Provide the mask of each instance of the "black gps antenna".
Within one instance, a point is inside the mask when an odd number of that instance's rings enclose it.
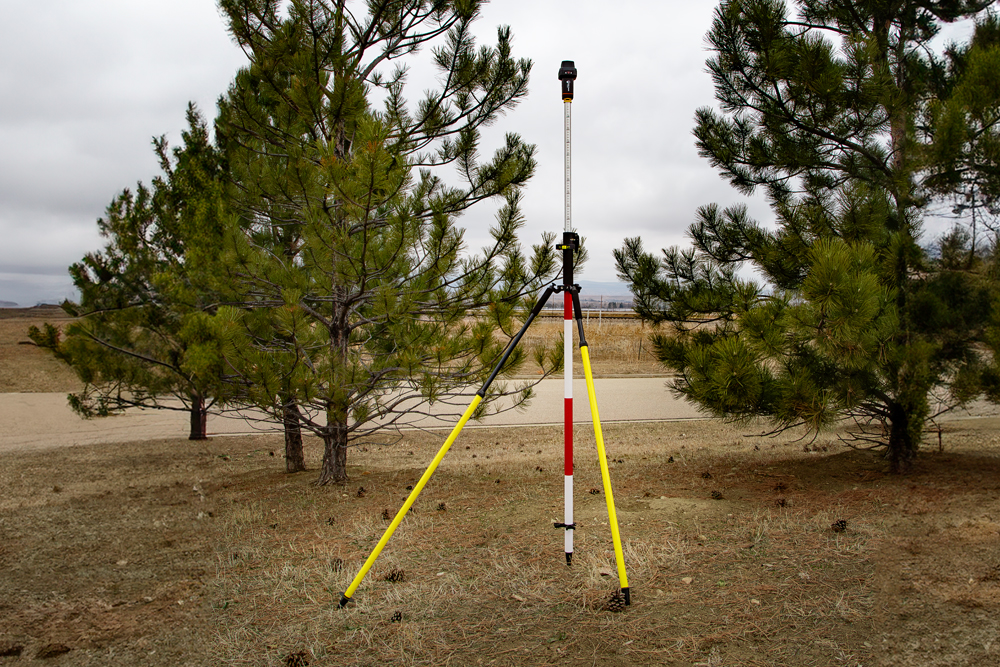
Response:
[[[558,77],[562,82],[562,100],[572,100],[574,95],[574,86],[573,82],[577,77],[577,70],[574,65],[574,61],[562,61]]]

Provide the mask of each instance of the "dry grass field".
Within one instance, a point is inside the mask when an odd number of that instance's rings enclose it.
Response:
[[[30,326],[41,326],[44,321],[60,327],[71,320],[59,307],[41,307],[28,309],[12,309],[0,308],[0,393],[21,392],[48,392],[73,391],[82,388],[74,373],[63,364],[57,361],[49,354],[32,345],[27,333]]]
[[[312,483],[320,452],[316,441],[308,442],[308,473],[284,475],[280,439],[270,436],[221,438],[197,443],[176,439],[3,454],[0,463],[0,665],[247,665],[275,667],[310,665],[668,665],[690,667],[755,666],[1000,665],[1000,420],[989,418],[949,422],[943,435],[943,452],[929,446],[909,476],[887,476],[883,462],[868,453],[845,450],[832,435],[813,442],[755,436],[713,421],[608,425],[605,431],[633,601],[623,613],[605,608],[616,585],[607,515],[589,428],[578,427],[576,557],[570,569],[564,563],[560,530],[562,496],[561,427],[467,429],[346,609],[336,603],[385,526],[444,438],[443,433],[414,433],[392,448],[365,447],[350,453],[351,484],[317,489]],[[394,569],[402,581],[385,580]]]
[[[664,367],[656,361],[647,337],[650,331],[650,325],[644,325],[639,319],[623,318],[598,318],[595,314],[584,318],[584,328],[590,354],[593,373],[597,377],[636,375],[656,376],[666,375]],[[564,329],[564,321],[553,317],[538,318],[525,334],[522,343],[528,350],[541,345],[549,345],[558,340]],[[574,377],[583,377],[583,368],[577,351],[574,362]]]

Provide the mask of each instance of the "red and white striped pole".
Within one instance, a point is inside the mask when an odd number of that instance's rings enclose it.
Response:
[[[573,518],[573,321],[574,317],[573,298],[573,253],[578,245],[578,238],[572,230],[571,210],[571,111],[574,89],[574,81],[578,75],[573,61],[563,61],[559,72],[562,88],[562,97],[564,105],[564,132],[565,220],[563,243],[561,247],[563,254],[564,332],[564,521],[562,526],[565,532],[565,554],[567,565],[571,565],[573,550],[573,533],[575,526]]]

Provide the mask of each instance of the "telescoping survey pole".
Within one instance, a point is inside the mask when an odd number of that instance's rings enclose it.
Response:
[[[573,516],[573,396],[572,392],[573,364],[573,321],[575,317],[579,334],[580,347],[602,479],[607,505],[620,587],[626,606],[631,602],[623,552],[597,404],[589,355],[589,349],[584,332],[578,286],[573,283],[573,253],[579,246],[579,236],[572,231],[571,180],[571,109],[577,72],[573,61],[563,61],[559,71],[564,105],[564,127],[565,223],[563,241],[560,247],[563,253],[563,284],[560,288],[564,293],[564,310],[565,436],[565,498],[564,521],[555,525],[565,529],[565,555],[568,566],[572,562],[574,521]]]
[[[563,61],[559,71],[564,109],[564,175],[565,179],[564,200],[565,219],[563,241],[560,247],[563,255],[564,339],[564,519],[562,524],[556,524],[556,528],[563,528],[565,532],[564,547],[567,565],[571,565],[574,545],[573,478],[573,309],[573,255],[579,244],[578,236],[572,230],[571,174],[571,112],[574,93],[574,82],[577,77],[574,61]]]

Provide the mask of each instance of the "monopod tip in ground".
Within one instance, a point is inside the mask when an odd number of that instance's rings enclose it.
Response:
[[[347,605],[350,600],[346,595],[342,594],[339,603],[339,608],[343,608]]]

